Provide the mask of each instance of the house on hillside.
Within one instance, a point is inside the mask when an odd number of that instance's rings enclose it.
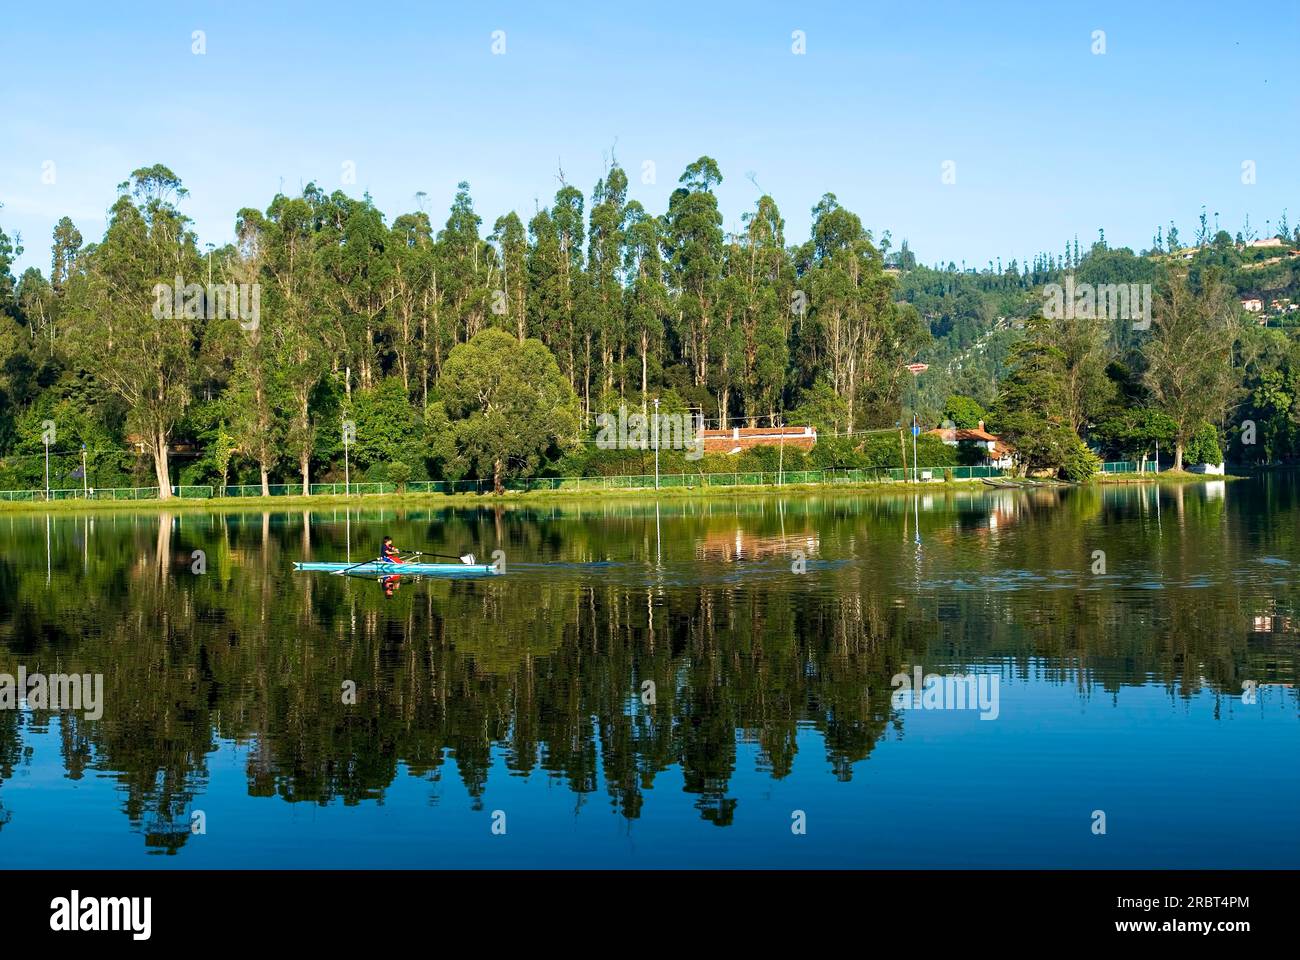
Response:
[[[973,448],[981,452],[987,465],[1005,469],[1013,467],[1012,448],[998,436],[987,432],[981,419],[975,429],[948,428],[940,427],[927,431],[928,434],[939,436],[943,443],[950,446]]]
[[[1248,312],[1259,313],[1263,311],[1264,307],[1262,299],[1258,297],[1250,297],[1246,298],[1242,298],[1240,302],[1243,309]]]
[[[708,453],[737,454],[744,450],[759,446],[773,446],[806,452],[814,447],[817,437],[815,428],[808,426],[794,427],[758,427],[748,428],[736,427],[725,429],[706,429],[702,431],[703,451]]]

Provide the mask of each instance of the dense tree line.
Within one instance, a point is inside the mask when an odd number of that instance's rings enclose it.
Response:
[[[1277,306],[1300,298],[1300,235],[1279,219],[1278,246],[1261,249],[1202,220],[1195,247],[1180,248],[1174,224],[1141,253],[1098,242],[981,269],[921,265],[905,241],[896,249],[827,193],[813,209],[808,242],[790,244],[776,201],[763,195],[735,233],[726,233],[714,190],[723,177],[712,158],[689,164],[663,213],[655,216],[629,195],[628,175],[614,162],[586,196],[567,183],[525,223],[514,211],[497,218],[488,234],[463,182],[440,230],[423,208],[388,219],[370,201],[308,185],[297,198],[277,194],[266,208],[237,211],[234,243],[204,250],[180,208],[187,192],[175,174],[161,165],[136,170],[119,188],[102,241],[89,245],[67,217],[53,231],[49,276],[34,268],[12,276],[19,246],[0,231],[0,487],[40,486],[47,425],[54,424],[52,485],[80,486],[82,456],[96,484],[259,483],[341,480],[346,424],[351,425],[349,461],[366,480],[489,477],[643,470],[636,453],[595,449],[595,417],[620,408],[701,413],[712,426],[813,423],[824,438],[816,457],[795,456],[788,466],[898,466],[907,452],[874,429],[895,428],[915,410],[927,426],[976,408],[1023,453],[1023,467],[1083,476],[1103,457],[1138,457],[1160,445],[1178,462],[1195,436],[1198,453],[1227,445],[1232,459],[1268,462],[1300,458],[1300,369],[1294,313],[1283,311],[1265,328],[1248,322],[1236,298],[1256,295]],[[1044,287],[1068,280],[1082,284],[1150,284],[1156,292],[1153,325],[1087,318],[1042,322]],[[945,466],[956,458],[927,443],[925,465]],[[762,452],[742,456],[744,469],[771,469]],[[931,369],[914,381],[903,365],[919,356]]]
[[[654,397],[664,412],[695,410],[717,425],[780,423],[806,401],[833,414],[826,427],[841,434],[896,421],[906,374],[901,367],[928,337],[916,311],[897,298],[897,284],[862,220],[827,193],[813,210],[811,237],[804,245],[787,244],[783,217],[772,197],[761,197],[737,234],[725,233],[714,189],[723,177],[712,158],[690,163],[660,216],[629,197],[627,175],[613,163],[587,197],[567,183],[526,224],[513,212],[498,218],[487,235],[463,182],[441,230],[422,209],[387,220],[371,201],[308,185],[299,197],[275,196],[265,210],[238,210],[234,243],[204,251],[180,205],[187,192],[176,175],[161,165],[136,170],[120,188],[102,241],[88,245],[67,218],[55,230],[49,279],[33,268],[14,282],[12,243],[0,248],[0,386],[6,402],[0,437],[5,475],[31,482],[46,420],[57,425],[56,453],[90,449],[96,475],[123,474],[130,467],[129,440],[151,465],[154,486],[244,479],[308,483],[341,474],[343,421],[355,423],[355,462],[373,478],[525,474],[552,468],[588,447],[596,415],[625,405],[646,411]],[[538,378],[527,417],[516,400],[504,407],[463,384],[495,380],[523,357]],[[459,422],[490,414],[512,442],[488,444],[489,431]]]

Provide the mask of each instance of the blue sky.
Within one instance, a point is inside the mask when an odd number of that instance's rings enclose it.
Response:
[[[50,230],[60,215],[71,215],[88,241],[100,239],[115,187],[135,168],[160,161],[175,170],[192,194],[183,204],[203,242],[230,240],[236,211],[315,181],[328,190],[369,191],[388,218],[416,207],[416,192],[440,226],[459,180],[468,180],[487,235],[496,217],[512,208],[526,218],[558,188],[558,172],[588,195],[612,151],[630,175],[632,196],[659,213],[685,165],[704,153],[717,159],[726,180],[717,190],[729,229],[764,191],[776,197],[792,241],[807,238],[811,207],[829,190],[875,231],[907,239],[922,260],[978,264],[1059,251],[1075,234],[1085,246],[1102,226],[1112,245],[1148,246],[1156,226],[1174,219],[1189,240],[1202,203],[1234,234],[1247,214],[1260,231],[1286,207],[1292,225],[1300,219],[1300,91],[1292,69],[1300,44],[1300,2],[1099,3],[1090,5],[939,3],[384,3],[135,3],[128,14],[102,3],[12,4],[1,13],[0,227],[21,232],[27,251],[19,264],[48,270]],[[194,30],[206,32],[206,54],[191,53]],[[1093,30],[1105,30],[1106,54],[1093,54]],[[791,53],[795,29],[806,35],[806,54]],[[1242,162],[1255,163],[1256,183],[1242,184]],[[505,55],[491,52],[495,30],[505,31]],[[942,163],[955,163],[956,183],[941,183]],[[355,163],[356,184],[341,182],[347,161]],[[654,163],[654,183],[642,183],[645,162]],[[41,182],[52,160],[54,183]]]

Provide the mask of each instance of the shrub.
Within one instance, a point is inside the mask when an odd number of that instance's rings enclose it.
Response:
[[[1224,461],[1221,450],[1217,431],[1213,425],[1208,423],[1202,423],[1193,434],[1187,445],[1184,455],[1186,461],[1192,463],[1203,463],[1218,464]]]

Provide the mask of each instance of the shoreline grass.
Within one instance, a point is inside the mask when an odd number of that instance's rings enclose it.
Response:
[[[593,503],[613,498],[622,500],[651,499],[673,500],[786,495],[815,496],[873,493],[934,493],[999,489],[1048,489],[1090,485],[1047,480],[1022,480],[1002,478],[1006,483],[992,488],[977,479],[921,482],[897,481],[865,481],[830,483],[696,486],[654,489],[641,487],[594,490],[555,490],[509,491],[502,493],[395,493],[352,495],[293,495],[269,497],[183,498],[122,500],[66,499],[60,500],[0,501],[0,513],[75,513],[117,511],[254,512],[361,507],[468,508],[516,504]],[[1175,484],[1244,479],[1237,475],[1211,476],[1183,471],[1165,471],[1158,474],[1102,474],[1090,482],[1099,485],[1132,484]]]

